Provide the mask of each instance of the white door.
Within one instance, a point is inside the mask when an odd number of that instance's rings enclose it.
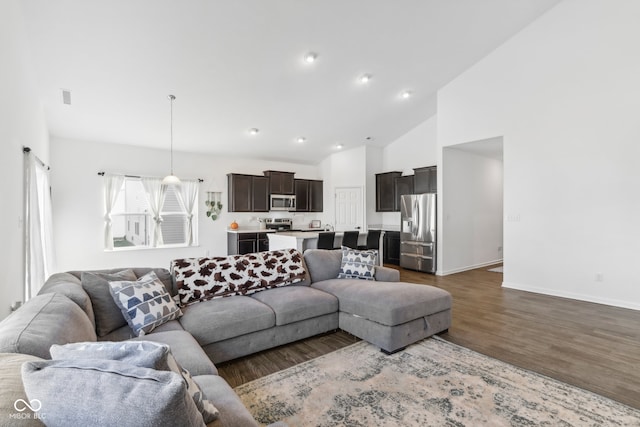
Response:
[[[362,230],[364,225],[362,187],[348,187],[346,188],[335,188],[335,231],[357,230]]]

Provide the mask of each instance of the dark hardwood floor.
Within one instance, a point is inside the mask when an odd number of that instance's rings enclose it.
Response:
[[[442,277],[400,269],[401,280],[436,286],[449,291],[453,296],[453,324],[447,333],[440,335],[444,339],[512,364],[594,392],[640,409],[640,311],[631,310],[502,288],[502,274],[486,271],[489,267]],[[340,330],[218,365],[220,373],[233,387],[327,353],[351,344],[359,339]]]

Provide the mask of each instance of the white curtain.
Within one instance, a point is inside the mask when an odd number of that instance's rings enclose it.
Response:
[[[104,227],[104,248],[108,250],[113,250],[113,237],[112,218],[111,214],[118,195],[122,187],[125,178],[124,176],[110,175],[104,175],[104,196],[105,214],[104,218],[105,222]]]
[[[48,172],[47,168],[29,151],[25,151],[25,301],[36,295],[48,277],[53,272],[55,261],[53,242],[51,194]]]
[[[166,186],[162,184],[162,179],[156,178],[140,178],[144,187],[148,202],[153,216],[151,224],[152,247],[157,247],[163,244],[163,240],[161,227],[162,221],[161,210],[164,204],[166,193]]]
[[[179,200],[186,214],[187,223],[186,238],[186,244],[190,246],[197,244],[197,231],[193,219],[196,212],[199,182],[197,181],[189,181],[183,180],[181,186],[179,193],[178,191]]]

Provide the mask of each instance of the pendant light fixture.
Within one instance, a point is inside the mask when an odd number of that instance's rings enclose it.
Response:
[[[168,95],[168,99],[170,100],[170,143],[171,141],[170,150],[170,155],[171,159],[170,168],[170,175],[165,176],[162,182],[163,185],[172,185],[176,186],[181,185],[181,181],[178,177],[174,175],[173,168],[173,101],[177,98],[173,95]]]

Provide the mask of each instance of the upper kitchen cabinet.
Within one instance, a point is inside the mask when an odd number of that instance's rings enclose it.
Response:
[[[276,194],[291,195],[295,194],[294,179],[294,173],[288,172],[274,171],[268,170],[270,171],[264,171],[264,175],[269,178],[269,188],[270,194]]]
[[[396,178],[401,178],[402,172],[395,171],[393,172],[389,172],[376,174],[376,212],[391,212],[396,210]]]
[[[309,191],[310,195],[309,200],[309,212],[323,212],[323,199],[324,195],[323,190],[323,181],[319,180],[309,180]]]
[[[402,176],[395,178],[395,200],[394,211],[401,211],[401,195],[414,194],[414,178],[413,174],[408,176]]]
[[[323,181],[314,180],[296,179],[295,182],[296,208],[296,212],[323,212]]]
[[[426,167],[418,168],[414,169],[414,191],[416,194],[429,193],[437,193],[437,166]]]
[[[228,174],[228,202],[229,212],[265,212],[269,211],[269,178],[262,176],[258,176],[239,174]]]

